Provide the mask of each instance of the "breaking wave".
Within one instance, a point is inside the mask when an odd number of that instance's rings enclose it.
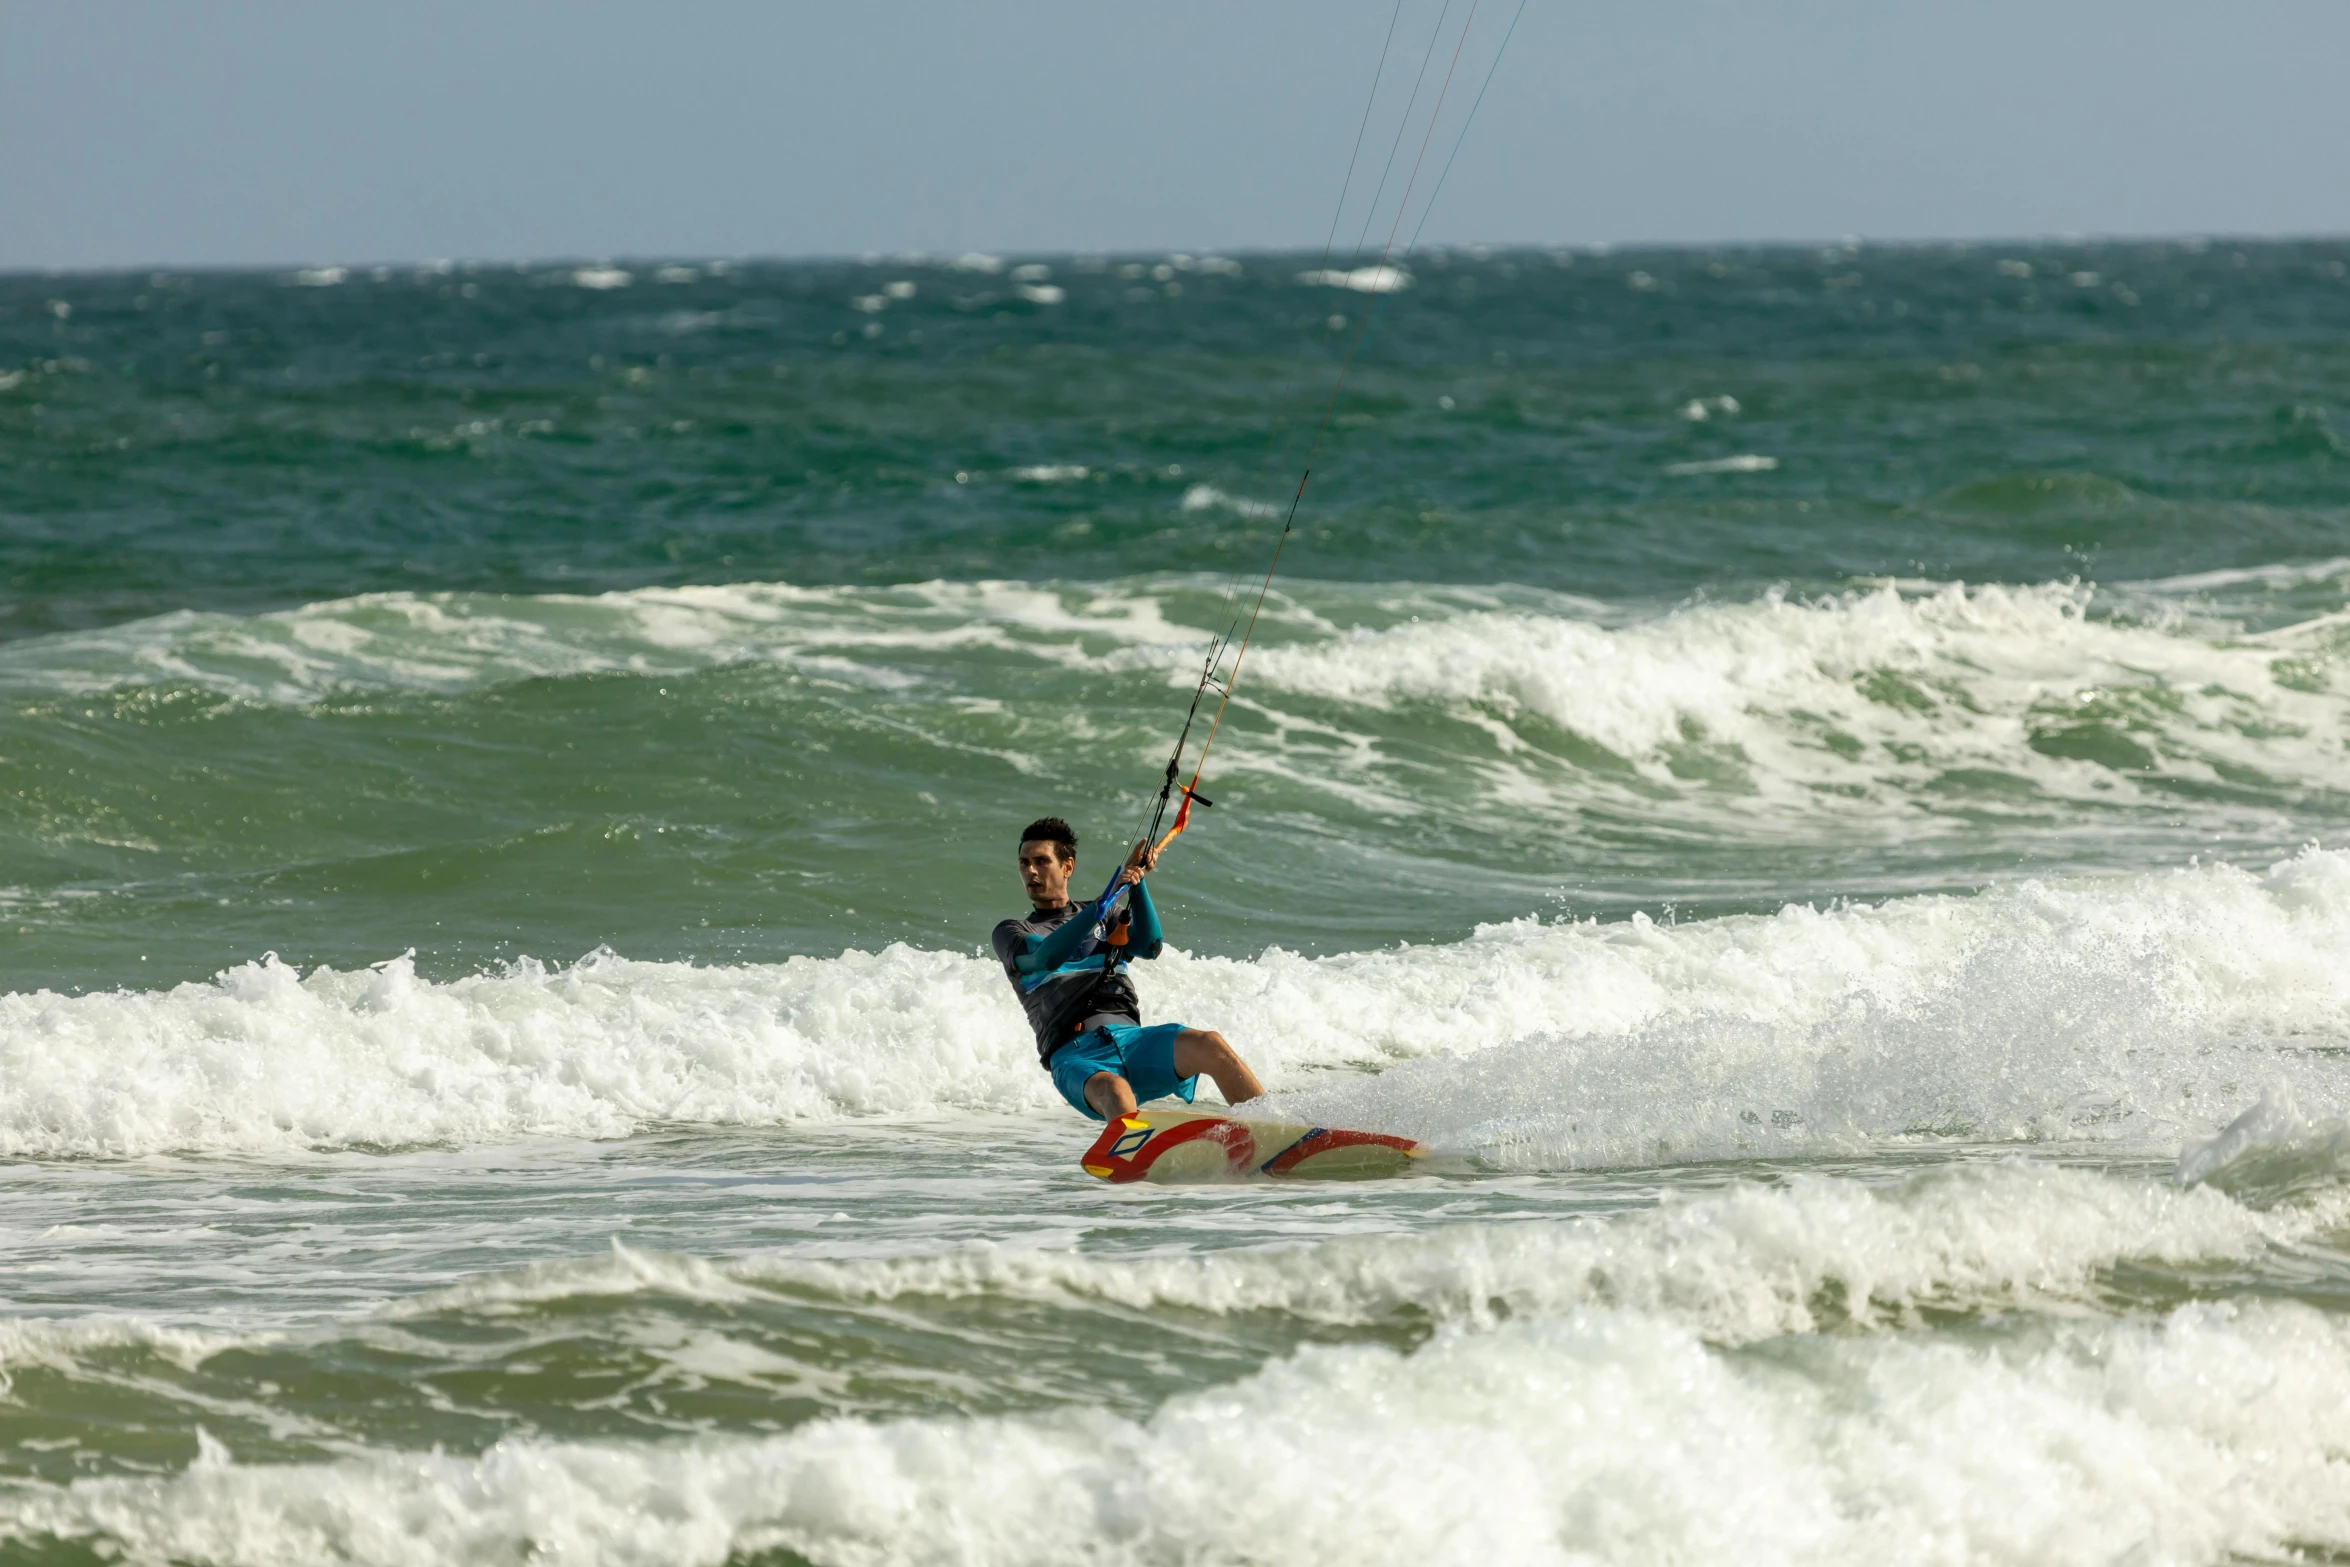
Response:
[[[2350,643],[2338,570],[2284,568],[2121,587],[1898,585],[1641,611],[1532,590],[1294,582],[1272,597],[1240,697],[1250,739],[1224,757],[1227,775],[1281,780],[1313,801],[1387,817],[1469,811],[1489,826],[1585,809],[1668,816],[1712,834],[1803,833],[1828,823],[1876,844],[1924,829],[1976,835],[1993,819],[2025,826],[2054,812],[2165,821],[2188,817],[2279,843],[2308,820],[2350,820],[2339,764],[2350,730],[2337,676]],[[1069,683],[1013,740],[1031,772],[1126,726],[1156,749],[1170,681],[1188,688],[1209,629],[1229,618],[1220,581],[1166,576],[1099,584],[933,582],[890,589],[734,584],[567,596],[381,593],[253,616],[186,613],[0,648],[0,684],[31,695],[186,685],[246,703],[302,706],[356,693],[458,694],[521,680],[617,675],[664,679],[720,668],[769,667],[799,680],[926,703],[923,727],[948,737],[1030,697],[1040,671]],[[1185,506],[1242,505],[1195,485]]]
[[[820,1421],[783,1435],[637,1443],[508,1438],[479,1456],[375,1453],[327,1463],[246,1466],[208,1437],[194,1466],[174,1475],[17,1486],[0,1497],[0,1538],[99,1541],[135,1560],[382,1563],[506,1559],[709,1563],[785,1548],[825,1563],[1079,1563],[1339,1557],[1356,1562],[1561,1562],[1600,1559],[1889,1562],[1995,1559],[2101,1564],[2126,1540],[2152,1560],[2266,1559],[2350,1544],[2350,1327],[2297,1304],[2190,1305],[2156,1318],[2039,1322],[1971,1342],[1900,1335],[1798,1338],[1759,1352],[1723,1349],[1668,1321],[1596,1306],[1477,1332],[1446,1331],[1412,1353],[1361,1345],[1310,1348],[1230,1385],[1178,1396],[1141,1421],[1087,1409],[1042,1416]]]
[[[1219,1027],[1244,1046],[1283,1109],[1331,1124],[1385,1125],[1494,1166],[1552,1168],[1811,1152],[1892,1140],[2092,1141],[2168,1158],[2280,1084],[2316,1116],[2350,1110],[2325,1051],[2350,1040],[2350,853],[2312,850],[2260,873],[2219,865],[2122,878],[2021,883],[1969,897],[1923,897],[1666,925],[1647,920],[1489,925],[1464,942],[1304,958],[1275,948],[1249,960],[1168,954],[1148,977],[1152,1014]],[[1053,1096],[999,970],[986,958],[900,946],[726,968],[632,961],[603,952],[560,969],[532,962],[436,984],[401,957],[361,971],[298,970],[270,959],[167,990],[0,996],[0,1153],[27,1158],[491,1142],[534,1136],[617,1137],[658,1122],[751,1125],[865,1116],[1064,1111]]]
[[[1431,706],[1485,714],[1495,741],[1488,787],[1543,786],[1542,762],[1563,737],[1600,754],[1580,758],[1586,767],[1618,767],[1653,790],[1706,782],[1747,796],[1748,810],[1930,813],[2041,808],[2054,799],[2102,805],[2179,800],[2179,792],[2337,791],[2350,711],[2330,682],[2346,633],[2332,616],[2252,635],[2173,613],[2137,621],[2090,615],[2092,589],[2071,585],[2016,588],[1944,586],[1923,592],[1884,587],[1805,602],[1774,595],[1748,603],[1691,606],[1625,625],[1532,610],[1480,610],[1267,650],[1253,674],[1263,684],[1365,710]]]
[[[256,704],[301,705],[349,692],[457,693],[526,679],[608,674],[667,676],[744,663],[774,663],[884,687],[906,681],[893,659],[1007,650],[1034,661],[1079,662],[1119,646],[1189,644],[1191,631],[1166,620],[1155,597],[1112,591],[984,581],[870,590],[749,584],[631,590],[593,596],[381,593],[250,616],[185,611],[107,629],[26,640],[0,650],[0,680],[24,689],[83,693],[177,682]]]
[[[1054,1308],[1280,1314],[1337,1326],[1370,1326],[1406,1319],[1483,1326],[1599,1305],[1667,1318],[1715,1344],[1745,1344],[1789,1333],[1901,1327],[1925,1310],[1973,1314],[2108,1305],[2104,1274],[2123,1263],[2177,1270],[2256,1265],[2279,1249],[2339,1235],[2350,1220],[2350,1187],[2338,1183],[2296,1205],[2262,1212],[2211,1189],[2183,1189],[2154,1179],[2010,1163],[1942,1170],[1885,1186],[1803,1175],[1778,1188],[1747,1184],[1725,1193],[1668,1197],[1659,1207],[1606,1216],[1451,1225],[1414,1233],[1336,1238],[1313,1244],[1130,1256],[990,1244],[922,1257],[828,1260],[760,1256],[720,1263],[630,1249],[477,1277],[404,1303],[400,1315],[516,1311],[563,1302],[647,1293],[736,1302],[775,1292],[824,1301],[879,1303],[996,1298]]]

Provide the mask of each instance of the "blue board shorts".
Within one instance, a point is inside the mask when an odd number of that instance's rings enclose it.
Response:
[[[1126,1079],[1138,1104],[1172,1095],[1190,1103],[1195,1097],[1197,1076],[1177,1078],[1172,1058],[1175,1042],[1186,1026],[1180,1022],[1145,1027],[1138,1024],[1101,1024],[1056,1049],[1048,1062],[1053,1083],[1065,1100],[1089,1119],[1104,1120],[1085,1100],[1085,1085],[1093,1075],[1108,1070]]]

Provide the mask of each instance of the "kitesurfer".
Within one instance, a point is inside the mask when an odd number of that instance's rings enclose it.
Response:
[[[1127,972],[1128,960],[1157,958],[1163,947],[1162,929],[1144,878],[1155,864],[1156,851],[1147,840],[1135,848],[1113,886],[1129,904],[1096,923],[1083,917],[1100,905],[1071,903],[1067,888],[1075,866],[1076,835],[1065,820],[1046,816],[1022,830],[1017,867],[1033,909],[1026,918],[1007,919],[994,928],[992,943],[1034,1030],[1040,1059],[1061,1095],[1078,1111],[1096,1120],[1133,1112],[1139,1102],[1172,1095],[1191,1102],[1199,1075],[1211,1077],[1229,1104],[1237,1104],[1262,1094],[1260,1082],[1220,1033],[1172,1022],[1143,1027],[1138,994]]]

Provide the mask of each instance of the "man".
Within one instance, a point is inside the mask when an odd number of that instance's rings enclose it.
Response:
[[[1139,1102],[1173,1094],[1191,1102],[1199,1075],[1208,1075],[1232,1105],[1262,1094],[1258,1080],[1219,1033],[1171,1023],[1142,1027],[1138,995],[1125,969],[1129,959],[1156,959],[1163,947],[1161,927],[1144,878],[1156,861],[1149,844],[1137,845],[1118,878],[1130,904],[1099,926],[1080,920],[1090,906],[1070,903],[1067,890],[1075,865],[1076,834],[1063,819],[1047,816],[1022,831],[1018,870],[1033,909],[1027,918],[1003,920],[993,931],[993,951],[1003,964],[1035,1033],[1040,1059],[1065,1100],[1095,1121],[1133,1112]]]

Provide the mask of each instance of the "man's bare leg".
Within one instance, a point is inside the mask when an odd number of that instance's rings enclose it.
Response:
[[[1228,1104],[1237,1105],[1264,1093],[1261,1083],[1219,1032],[1209,1030],[1186,1029],[1177,1036],[1172,1052],[1174,1070],[1180,1078],[1206,1074],[1216,1085]],[[1131,1107],[1131,1092],[1120,1079],[1120,1090],[1126,1092]],[[1091,1103],[1092,1082],[1086,1090]],[[1109,1074],[1097,1074],[1094,1082]]]
[[[1105,1070],[1094,1073],[1087,1080],[1084,1090],[1086,1101],[1105,1121],[1132,1114],[1137,1109],[1137,1102],[1128,1081],[1117,1073]]]

